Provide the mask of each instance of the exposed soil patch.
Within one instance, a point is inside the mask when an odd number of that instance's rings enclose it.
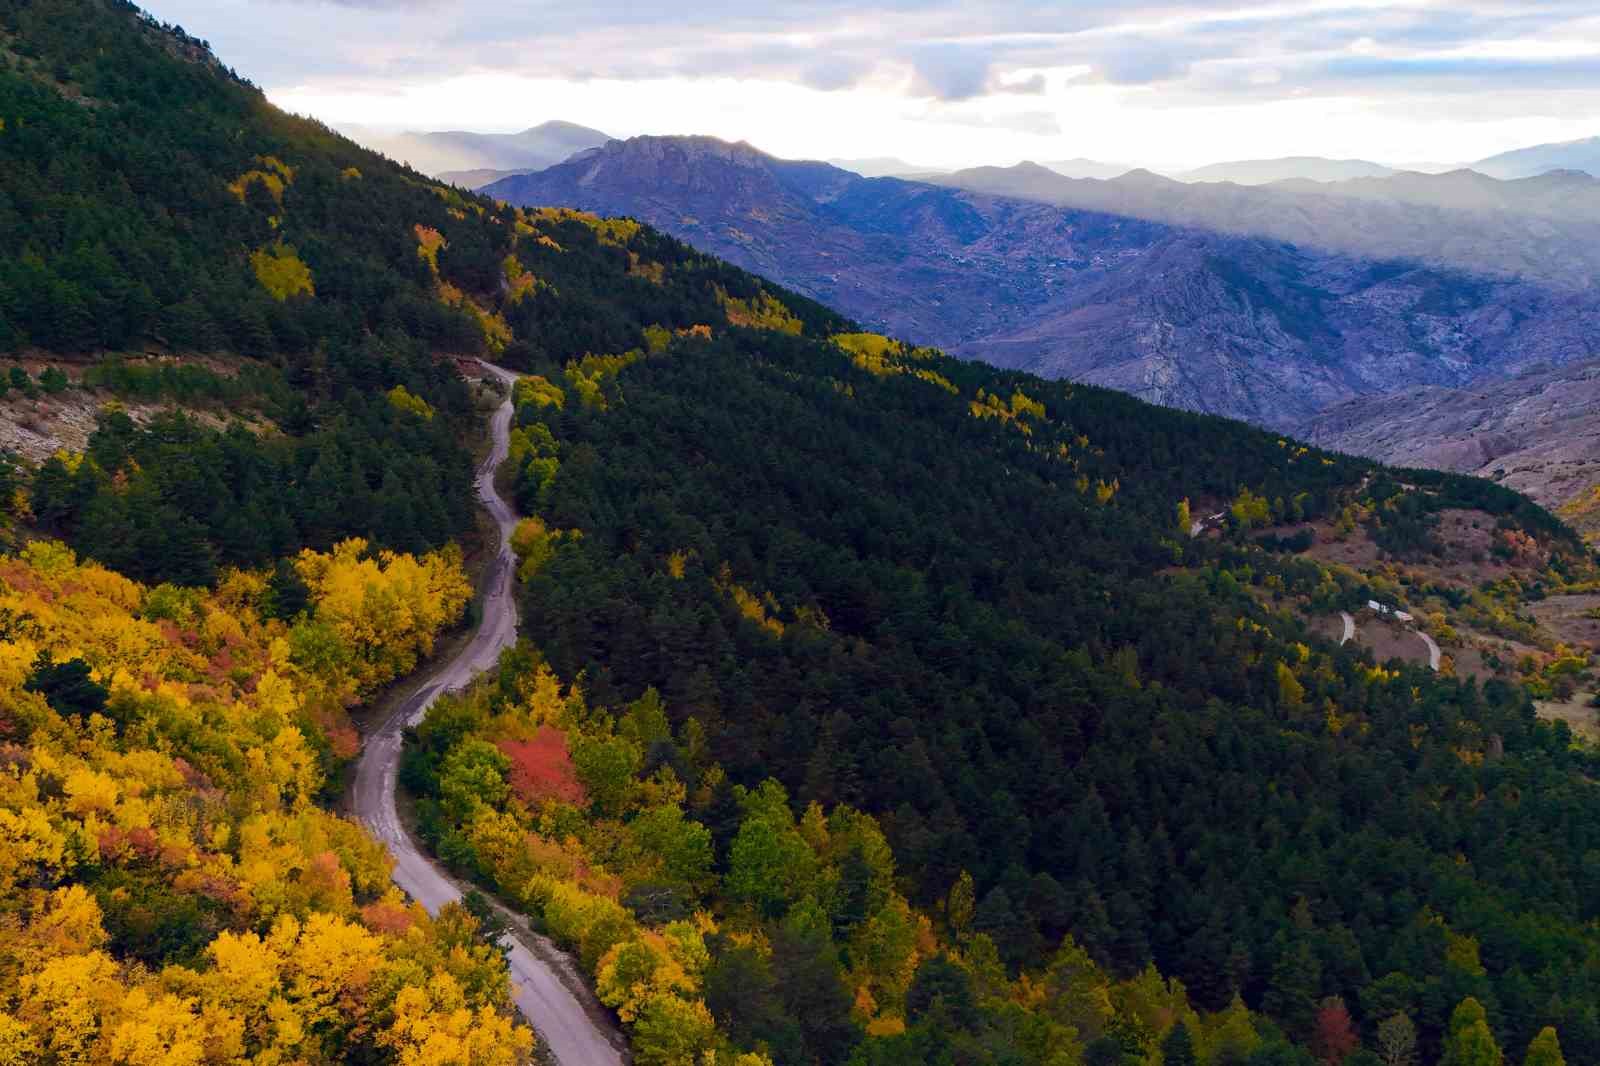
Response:
[[[1493,555],[1496,521],[1493,516],[1478,510],[1451,509],[1440,512],[1435,534],[1444,547],[1443,557],[1422,556],[1412,559],[1385,559],[1364,528],[1358,528],[1343,540],[1336,540],[1331,522],[1302,523],[1273,530],[1285,539],[1304,529],[1312,530],[1317,540],[1304,554],[1308,558],[1365,571],[1388,565],[1432,583],[1472,588],[1487,582],[1499,581],[1509,575],[1536,572],[1547,563],[1547,553],[1502,559]]]
[[[1554,596],[1527,605],[1526,609],[1559,640],[1566,644],[1580,646],[1593,650],[1600,650],[1600,618],[1589,616],[1589,612],[1600,612],[1600,593],[1586,593],[1570,595]]]
[[[1341,617],[1336,614],[1329,616],[1319,616],[1308,619],[1307,623],[1312,632],[1336,644],[1340,641],[1343,635],[1343,625]]]
[[[1584,693],[1566,701],[1535,701],[1535,707],[1540,718],[1566,721],[1574,734],[1592,743],[1600,742],[1600,710],[1591,706],[1592,694]]]
[[[1364,647],[1371,649],[1377,662],[1382,663],[1394,659],[1425,665],[1429,662],[1428,646],[1415,631],[1392,622],[1382,621],[1371,611],[1363,611],[1356,615],[1357,629],[1355,641]],[[1334,624],[1339,625],[1337,618]]]

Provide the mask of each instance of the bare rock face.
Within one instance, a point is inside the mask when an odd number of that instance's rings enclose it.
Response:
[[[1520,271],[1526,263],[1600,260],[1585,243],[1555,233],[1547,217],[1491,215],[1469,225],[1441,207],[1426,213],[1403,199],[1422,195],[1410,178],[1383,192],[1349,190],[1338,196],[1223,185],[1192,187],[1136,171],[1108,182],[1078,181],[1029,165],[940,177],[940,185],[889,178],[868,179],[826,164],[778,160],[745,145],[700,138],[642,138],[610,142],[545,171],[507,178],[484,191],[517,204],[568,206],[634,217],[831,305],[874,328],[999,365],[1108,385],[1153,401],[1293,429],[1324,409],[1355,398],[1418,386],[1454,387],[1528,368],[1600,357],[1600,293]],[[1368,245],[1418,253],[1399,260],[1359,254]],[[1580,200],[1592,193],[1586,176],[1565,181]],[[1554,195],[1529,188],[1503,194],[1523,200]],[[1449,178],[1428,195],[1477,183]],[[1331,233],[1325,245],[1299,238]]]
[[[1557,509],[1585,535],[1600,534],[1600,511],[1593,507],[1594,488],[1600,481],[1600,360],[1536,370],[1508,380],[1484,380],[1462,388],[1423,388],[1351,401],[1325,410],[1297,427],[1304,438],[1319,445],[1404,466],[1431,467],[1487,477],[1526,494],[1548,508]]]

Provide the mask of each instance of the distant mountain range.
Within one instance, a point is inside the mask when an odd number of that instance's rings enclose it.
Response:
[[[1085,178],[1107,180],[1124,174],[1136,168],[1125,164],[1109,163],[1080,157],[1072,159],[1055,161],[1046,161],[1040,165],[1067,178]]]
[[[1472,164],[1471,168],[1493,178],[1512,179],[1536,176],[1554,170],[1579,170],[1600,177],[1600,136],[1572,141],[1539,145],[1489,157]]]
[[[602,145],[611,139],[601,131],[567,122],[549,121],[518,133],[492,134],[457,131],[394,134],[356,134],[367,145],[425,173],[469,187],[476,187],[476,182],[491,180],[508,172],[540,170],[560,162],[577,152]]]
[[[347,131],[358,140],[424,172],[473,189],[511,175],[545,169],[580,151],[599,147],[612,138],[597,129],[554,119],[512,135],[453,131],[388,134],[354,129]],[[1389,178],[1406,173],[1437,174],[1458,170],[1474,170],[1485,176],[1505,180],[1533,177],[1552,171],[1578,170],[1600,177],[1600,137],[1536,145],[1491,156],[1474,162],[1387,164],[1367,160],[1304,156],[1224,161],[1184,171],[1162,171],[1163,175],[1179,182],[1260,185],[1287,182],[1345,183],[1353,180]],[[925,178],[952,173],[952,168],[914,163],[895,156],[828,159],[830,164],[865,177]],[[1043,162],[1038,165],[1066,178],[1109,180],[1139,168],[1122,163],[1079,157]]]
[[[826,161],[831,165],[850,171],[864,177],[898,177],[931,175],[948,172],[947,168],[942,168],[912,163],[895,157],[872,157],[870,158],[834,158]]]
[[[1272,159],[1249,160],[1218,163],[1171,176],[1183,182],[1231,182],[1244,185],[1257,185],[1290,180],[1301,180],[1319,182],[1337,182],[1360,178],[1383,178],[1397,173],[1394,169],[1374,162],[1356,159],[1331,159],[1301,156]]]
[[[1113,386],[1149,399],[1289,429],[1340,401],[1408,386],[1461,384],[1530,366],[1600,356],[1600,297],[1581,284],[1553,285],[1600,270],[1600,240],[1587,224],[1562,226],[1503,212],[1471,213],[1388,201],[1225,185],[1185,185],[1139,170],[1108,182],[1067,179],[1039,165],[962,171],[930,183],[861,176],[825,163],[778,160],[746,145],[701,138],[642,138],[614,142],[541,172],[510,177],[490,186],[488,194],[520,204],[558,204],[639,217],[715,254],[770,276],[876,327],[988,362]]]
[[[1066,178],[1042,166],[1026,163],[1010,168],[980,167],[931,178],[936,183],[972,191],[1239,235],[1256,236],[1373,259],[1396,259],[1499,277],[1534,280],[1560,288],[1587,288],[1600,273],[1600,180],[1572,170],[1512,182],[1500,182],[1466,170],[1436,176],[1413,173],[1328,184],[1300,181],[1261,186],[1179,182],[1140,169],[1109,181]]]

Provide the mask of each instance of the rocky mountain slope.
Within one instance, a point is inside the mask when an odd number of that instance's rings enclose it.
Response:
[[[1573,172],[1506,184],[1465,169],[1435,176],[1416,173],[1338,183],[1288,182],[1265,186],[1177,182],[1140,169],[1110,181],[1066,179],[1041,166],[1025,163],[1010,168],[980,167],[929,180],[988,195],[1022,198],[1080,210],[1091,210],[1232,234],[1259,237],[1371,259],[1397,259],[1481,275],[1525,279],[1558,288],[1585,289],[1600,275],[1600,182]]]
[[[1154,401],[1286,427],[1333,403],[1398,387],[1460,384],[1540,362],[1560,363],[1600,354],[1600,297],[1525,280],[1318,249],[1309,242],[1183,223],[1190,187],[1139,171],[1110,182],[1074,181],[1037,166],[962,172],[963,187],[861,177],[823,163],[781,161],[751,148],[704,138],[638,138],[610,144],[542,172],[496,182],[488,194],[520,204],[555,204],[639,217],[719,256],[769,276],[881,329],[1001,365],[1110,385]],[[1046,203],[1037,190],[1044,186],[1095,191],[1099,206]],[[1600,256],[1600,243],[1584,249],[1564,231],[1551,235],[1550,258]],[[1318,196],[1318,210],[1327,217],[1363,217],[1346,202]],[[1459,229],[1465,261],[1492,233]],[[1264,190],[1214,186],[1242,202],[1267,202]],[[1324,226],[1309,216],[1292,228],[1296,237],[1314,237]],[[1417,210],[1383,203],[1369,217],[1386,219]],[[1525,241],[1518,261],[1536,257]]]
[[[1307,440],[1332,449],[1371,457],[1396,465],[1434,468],[1486,477],[1525,493],[1550,509],[1558,509],[1588,536],[1600,533],[1600,514],[1595,513],[1594,486],[1600,479],[1600,362],[1591,361],[1554,369],[1541,369],[1506,381],[1484,382],[1465,388],[1422,388],[1353,401],[1331,408],[1298,427]]]

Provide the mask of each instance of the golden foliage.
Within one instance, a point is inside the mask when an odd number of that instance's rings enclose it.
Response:
[[[401,384],[396,384],[385,396],[396,409],[414,414],[424,420],[431,421],[434,416],[434,410],[425,400],[412,394]]]
[[[461,935],[474,920],[453,910],[435,922],[391,889],[387,851],[355,824],[313,806],[324,783],[322,720],[349,692],[344,663],[294,655],[290,627],[259,615],[266,575],[227,573],[215,592],[142,587],[48,542],[36,542],[18,556],[0,556],[0,610],[26,621],[0,642],[0,1014],[0,1062],[101,1062],[135,1064],[337,1061],[390,1048],[403,1057],[423,1032],[468,1039],[473,1062],[523,1062],[531,1041],[505,1014],[508,985],[500,953]],[[308,625],[347,629],[348,602],[409,617],[411,647],[423,643],[464,599],[465,578],[452,558],[389,560],[372,574],[348,547],[323,564]],[[199,899],[217,924],[183,931],[193,940],[181,966],[114,939],[100,899],[77,880],[120,872],[158,887],[139,904],[159,911],[165,899]],[[60,710],[22,685],[42,652],[58,662],[80,659],[108,693],[104,712]],[[378,595],[350,596],[348,576],[357,573]],[[418,1013],[410,988],[428,992],[430,1010]],[[470,992],[435,1002],[449,980]]]
[[[506,287],[506,299],[513,304],[519,303],[529,295],[547,285],[526,269],[515,255],[510,255],[502,262],[502,271]]]
[[[1014,391],[1008,403],[996,394],[986,392],[980,388],[976,399],[970,402],[969,409],[972,416],[981,419],[995,419],[1012,426],[1030,437],[1034,429],[1023,419],[1032,418],[1041,421],[1047,419],[1046,410],[1041,402],[1031,399],[1019,389]]]
[[[513,388],[513,394],[516,405],[532,405],[539,408],[551,406],[561,410],[565,406],[565,394],[562,389],[541,375],[527,375],[518,378]]]
[[[529,517],[520,520],[511,537],[511,545],[519,560],[518,579],[525,581],[538,573],[553,555],[558,544],[564,539],[576,539],[581,537],[581,531],[549,530],[543,520],[537,517]]]
[[[432,272],[437,276],[439,271],[437,257],[439,250],[445,246],[446,242],[442,234],[437,230],[419,223],[412,227],[418,241],[417,255],[428,263]]]
[[[296,295],[315,296],[312,276],[308,266],[299,259],[294,249],[281,242],[272,246],[254,251],[249,258],[258,281],[274,299],[283,302]]]
[[[644,352],[638,348],[619,355],[601,355],[587,354],[580,359],[568,363],[564,371],[565,378],[584,406],[603,411],[607,406],[602,387],[605,380],[615,377],[628,366],[645,358]]]
[[[663,285],[665,280],[665,265],[658,262],[642,260],[637,253],[629,251],[628,276],[640,278],[658,286]]]
[[[295,565],[313,595],[316,625],[326,627],[349,654],[349,668],[359,693],[369,693],[379,686],[414,669],[420,658],[431,653],[436,632],[459,618],[473,591],[461,564],[460,550],[453,546],[419,557],[387,551],[372,555],[365,539],[353,538],[336,545],[330,554],[303,550]]]
[[[720,285],[716,290],[717,299],[723,308],[728,324],[732,326],[769,330],[796,335],[802,333],[803,325],[782,302],[764,289],[749,299],[738,299],[731,296]]]
[[[769,591],[759,597],[733,581],[730,568],[725,562],[718,573],[717,587],[732,600],[741,615],[776,637],[781,637],[786,628],[783,622],[776,617],[780,611],[778,603]]]
[[[636,237],[643,227],[635,220],[620,218],[602,218],[594,213],[564,208],[542,207],[526,213],[536,221],[556,223],[577,222],[591,229],[601,243],[623,248]]]
[[[486,344],[492,353],[500,353],[513,340],[512,329],[499,312],[490,312],[455,285],[441,280],[438,286],[439,299],[445,304],[465,311],[476,319],[483,332]]]
[[[260,183],[269,193],[277,204],[281,205],[285,189],[293,183],[296,171],[273,156],[262,156],[255,160],[261,167],[246,172],[227,186],[241,203],[245,202],[248,188],[253,183]]]

